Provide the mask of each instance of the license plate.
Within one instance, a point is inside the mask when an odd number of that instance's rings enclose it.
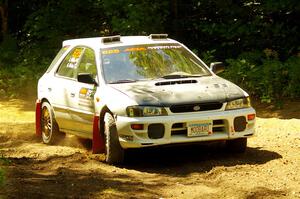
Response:
[[[202,136],[206,136],[212,134],[212,121],[208,120],[209,121],[202,121],[193,123],[189,123],[188,126],[188,135],[189,137]]]

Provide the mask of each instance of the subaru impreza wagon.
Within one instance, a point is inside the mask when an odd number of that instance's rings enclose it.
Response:
[[[77,39],[64,41],[61,49],[43,76],[38,81],[38,98],[36,104],[36,132],[46,144],[54,144],[60,137],[61,132],[73,134],[85,138],[92,139],[92,148],[94,153],[105,153],[106,161],[111,164],[122,163],[126,149],[174,144],[187,144],[211,141],[225,141],[227,148],[234,152],[244,152],[247,146],[247,138],[254,135],[255,111],[251,106],[248,94],[236,85],[216,75],[225,69],[221,62],[211,63],[210,68],[190,50],[178,41],[168,38],[166,34],[153,34],[149,36],[117,36]]]

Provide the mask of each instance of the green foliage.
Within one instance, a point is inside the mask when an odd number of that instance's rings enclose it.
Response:
[[[3,171],[0,167],[0,187],[3,185],[4,181],[4,169]]]
[[[91,0],[84,1],[78,0],[70,0],[58,1],[50,0],[47,5],[43,6],[36,11],[29,15],[28,19],[26,21],[24,28],[26,32],[27,40],[33,41],[32,39],[44,40],[48,40],[48,44],[54,43],[54,45],[61,44],[61,39],[64,38],[64,39],[78,37],[89,37],[99,35],[101,30],[103,30],[105,21],[101,4],[98,3]]]
[[[62,41],[69,38],[99,36],[106,29],[101,3],[90,0],[85,1],[75,0],[56,1],[50,0],[42,3],[35,0],[31,1],[31,7],[26,7],[27,3],[23,0],[19,0],[11,3],[17,7],[11,7],[11,13],[15,14],[16,22],[23,22],[22,26],[19,26],[14,35],[5,37],[0,46],[1,53],[0,58],[0,98],[11,98],[26,94],[28,90],[35,91],[37,80],[50,64],[54,56],[61,47]],[[28,16],[23,16],[24,11]],[[27,9],[20,10],[25,7]],[[25,17],[26,21],[22,21]]]
[[[217,61],[215,58],[215,55],[214,55],[216,51],[217,50],[211,50],[209,51],[209,50],[201,53],[201,58],[204,62],[208,64],[209,63],[211,63]]]
[[[0,99],[3,98],[9,98],[16,97],[19,93],[19,91],[23,89],[24,85],[28,82],[27,80],[33,76],[32,72],[28,69],[24,67],[17,65],[20,61],[18,51],[17,40],[13,37],[10,35],[6,35],[3,41],[0,46],[0,52],[1,50],[0,59]]]
[[[286,59],[290,56],[296,53],[299,45],[299,41],[298,36],[300,31],[299,22],[300,4],[298,0],[288,0],[284,1],[268,0],[249,1],[249,0],[238,1],[226,0],[218,0],[206,1],[192,0],[185,3],[178,3],[178,13],[175,19],[176,29],[179,29],[180,31],[172,29],[183,42],[194,48],[206,50],[216,49],[217,58],[222,59],[231,58],[235,58],[245,51],[262,50],[268,48],[273,49],[281,55],[280,59]]]
[[[8,67],[12,65],[15,65],[17,62],[16,58],[18,57],[18,48],[16,39],[14,38],[10,35],[5,35],[1,44],[0,45],[0,68],[4,67]]]
[[[284,97],[293,97],[295,98],[300,97],[300,56],[295,56],[291,57],[286,61],[282,61],[278,60],[277,56],[277,52],[267,49],[263,53],[255,52],[244,53],[237,59],[229,59],[225,61],[230,65],[223,74],[224,77],[231,80],[239,85],[245,89],[249,92],[254,96],[260,97],[262,101],[267,102],[272,102],[280,101]]]
[[[162,25],[166,20],[167,15],[169,14],[168,7],[169,4],[168,1],[154,0],[146,0],[142,1],[136,0],[128,0],[124,2],[123,0],[113,0],[115,1],[107,0],[103,0],[104,11],[109,18],[113,32],[120,33],[123,35],[133,35],[155,33],[159,33],[164,32],[164,28]]]
[[[0,157],[0,187],[4,184],[5,178],[5,172],[3,168],[1,168],[2,165],[9,165],[10,163],[10,161],[6,159],[2,156]]]
[[[8,13],[8,32],[0,37],[0,96],[8,98],[17,96],[26,90],[23,86],[33,89],[39,76],[45,71],[64,40],[72,38],[100,36],[117,34],[126,35],[146,35],[152,33],[165,33],[185,44],[204,59],[206,63],[225,60],[229,65],[228,70],[224,72],[224,76],[232,80],[246,89],[252,94],[268,102],[287,97],[295,98],[300,97],[299,79],[300,73],[299,53],[300,42],[299,38],[300,26],[299,21],[300,5],[299,0],[244,0],[240,1],[226,0],[174,0],[170,1],[164,0],[145,1],[131,0],[88,0],[84,1],[78,0],[64,0],[60,1],[50,0],[23,0],[7,1],[0,1],[0,6],[7,5]]]
[[[300,57],[299,55],[297,56],[293,56],[288,59],[284,64],[285,64],[285,68],[287,72],[288,80],[287,88],[286,92],[290,94],[288,95],[293,98],[295,98],[300,97]]]
[[[17,66],[19,67],[5,68],[0,68],[0,99],[3,99],[19,97],[27,94],[28,93],[33,93],[35,92],[31,92],[36,90],[36,84],[37,80],[41,73],[42,72],[34,73],[36,71],[26,66]]]
[[[36,66],[45,68],[61,46],[62,41],[67,39],[81,37],[85,37],[100,36],[106,29],[105,23],[106,23],[105,17],[103,14],[102,5],[91,0],[84,1],[78,0],[72,0],[58,1],[50,0],[47,4],[42,6],[36,11],[30,14],[22,30],[27,33],[24,35],[20,44],[21,48],[20,54],[24,58],[25,62],[24,64],[28,63]]]

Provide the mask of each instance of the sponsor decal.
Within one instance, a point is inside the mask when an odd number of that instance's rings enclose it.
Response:
[[[94,89],[86,88],[82,87],[79,92],[79,101],[78,105],[91,108],[93,107],[93,100],[96,89],[92,88]]]
[[[82,50],[80,47],[79,49],[75,49],[75,50],[72,55],[73,58],[78,59],[80,57]]]
[[[94,89],[84,88],[84,87],[80,89],[79,94],[79,98],[89,99],[93,98],[96,90]]]
[[[134,47],[132,48],[128,48],[124,50],[124,52],[128,52],[139,51],[144,51],[147,49],[143,47]]]
[[[150,46],[152,47],[148,47],[148,49],[177,49],[182,47],[180,46]]]
[[[116,54],[120,53],[120,50],[118,49],[112,49],[108,50],[103,50],[102,53],[103,55]]]

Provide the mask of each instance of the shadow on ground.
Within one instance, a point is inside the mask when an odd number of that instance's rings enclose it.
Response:
[[[53,159],[46,162],[23,158],[19,159],[11,159],[11,165],[6,168],[7,172],[6,178],[7,178],[4,189],[0,189],[0,199],[1,196],[9,198],[102,198],[105,196],[109,195],[109,198],[115,198],[134,195],[134,198],[144,198],[145,195],[150,195],[159,199],[159,195],[154,191],[163,185],[162,183],[157,183],[149,185],[145,185],[142,179],[126,174],[119,174],[108,172],[99,168],[100,163],[96,164],[97,168],[93,169],[84,169],[77,166],[85,163],[81,160],[84,156],[81,154],[75,154],[75,155],[68,157]]]
[[[163,148],[150,148],[128,151],[126,158],[125,168],[137,170],[143,172],[166,174],[173,176],[185,176],[194,172],[208,172],[217,166],[230,167],[240,165],[248,165],[246,164],[255,165],[264,164],[272,160],[282,158],[280,154],[272,151],[264,150],[260,148],[254,148],[248,147],[245,153],[241,154],[235,154],[226,151],[223,144],[213,143],[215,144],[201,144],[189,146],[178,146]]]
[[[275,152],[261,149],[248,147],[245,154],[234,154],[225,152],[223,144],[217,144],[205,144],[189,146],[178,146],[142,149],[138,150],[128,151],[125,164],[119,167],[121,170],[113,166],[106,165],[101,162],[97,161],[97,155],[91,155],[91,151],[87,154],[78,152],[72,155],[64,157],[57,156],[44,160],[39,160],[28,158],[13,158],[9,159],[10,165],[6,166],[7,174],[7,179],[4,189],[0,189],[0,196],[11,198],[160,198],[159,192],[155,191],[167,185],[165,181],[167,176],[183,178],[192,173],[205,173],[210,171],[219,166],[224,167],[232,167],[242,165],[259,165],[283,157]],[[162,174],[164,175],[145,175],[142,173]],[[132,172],[132,170],[139,171],[138,173]]]

